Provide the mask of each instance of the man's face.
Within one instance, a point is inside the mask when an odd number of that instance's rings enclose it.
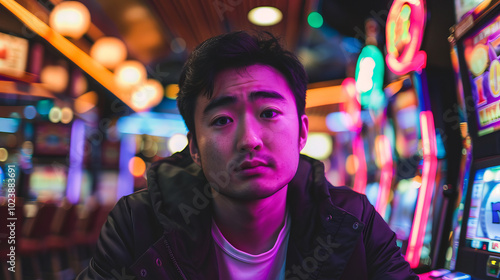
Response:
[[[203,95],[198,96],[194,115],[197,146],[189,133],[189,146],[193,160],[201,166],[208,181],[218,184],[218,192],[229,197],[246,200],[253,200],[270,196],[289,183],[297,171],[300,150],[304,147],[307,138],[308,120],[304,114],[299,121],[294,96],[284,76],[272,67],[258,64],[239,69],[228,69],[220,72],[215,78],[213,97],[209,99]]]

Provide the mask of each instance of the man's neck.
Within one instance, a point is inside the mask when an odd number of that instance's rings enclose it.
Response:
[[[244,201],[238,200],[219,194],[214,197],[214,219],[218,227],[226,240],[236,248],[247,253],[256,255],[263,253],[269,250],[273,247],[282,228],[286,217],[286,203],[287,185],[273,195],[266,198],[254,201]]]

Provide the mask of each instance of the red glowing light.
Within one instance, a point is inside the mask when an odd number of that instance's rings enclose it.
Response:
[[[359,134],[355,138],[353,142],[353,153],[356,157],[358,161],[358,168],[354,179],[354,183],[353,190],[359,193],[365,194],[367,178],[367,169],[365,156],[364,145],[363,140]]]
[[[382,217],[384,217],[388,203],[392,180],[393,174],[393,169],[392,150],[389,139],[384,135],[380,135],[375,138],[376,154],[381,167],[380,182],[379,192],[376,205],[376,209]]]

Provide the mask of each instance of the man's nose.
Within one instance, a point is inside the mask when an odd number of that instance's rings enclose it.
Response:
[[[258,124],[258,120],[251,120],[247,119],[247,120],[240,123],[239,132],[237,147],[238,151],[245,152],[256,150],[260,150],[263,144],[261,136],[262,128]]]

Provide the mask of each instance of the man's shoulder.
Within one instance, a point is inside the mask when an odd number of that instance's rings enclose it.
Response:
[[[343,186],[335,187],[330,185],[329,188],[330,197],[333,204],[338,207],[357,217],[359,219],[361,219],[374,210],[374,208],[367,199],[366,195],[359,193],[348,187]]]

